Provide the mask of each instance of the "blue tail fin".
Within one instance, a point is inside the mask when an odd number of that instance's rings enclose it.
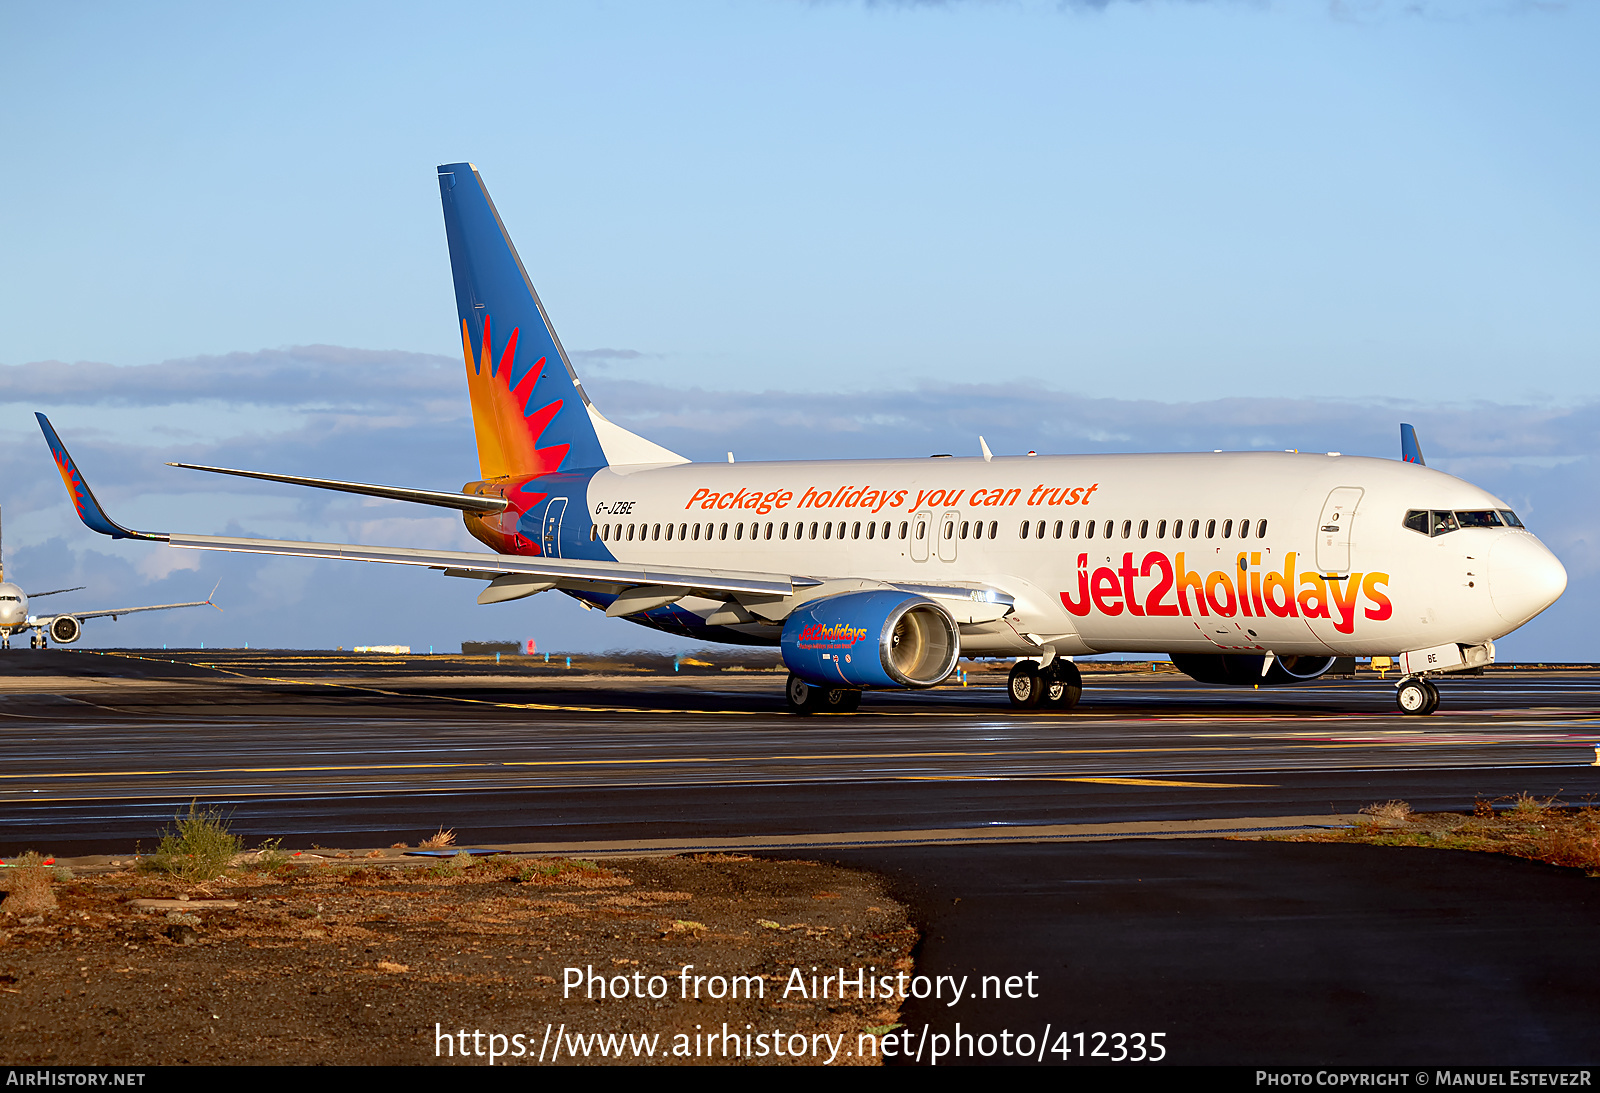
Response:
[[[438,173],[481,470],[485,479],[602,467],[612,463],[683,462],[681,458],[610,423],[592,407],[476,169],[467,162],[439,166]]]
[[[1426,465],[1423,456],[1414,427],[1409,424],[1401,423],[1400,429],[1402,460],[1409,463],[1414,463],[1418,465]]]

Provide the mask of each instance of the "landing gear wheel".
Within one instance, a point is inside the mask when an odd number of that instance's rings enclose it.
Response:
[[[1041,672],[1042,693],[1040,704],[1049,709],[1060,711],[1070,710],[1078,704],[1082,691],[1081,673],[1073,662],[1057,659]]]
[[[1416,678],[1405,680],[1399,685],[1397,693],[1397,704],[1402,713],[1409,715],[1430,715],[1438,706],[1439,696],[1436,688],[1426,679]]]
[[[824,699],[823,712],[854,713],[859,707],[862,692],[858,689],[846,688],[829,688],[824,690]]]
[[[821,712],[838,713],[854,712],[859,706],[861,690],[843,687],[824,687],[813,684],[792,673],[788,678],[785,695],[789,709],[795,714],[809,714]]]
[[[35,635],[30,638],[30,649],[37,649],[40,643],[38,635]]]
[[[1008,682],[1008,692],[1011,704],[1014,709],[1032,709],[1039,704],[1044,695],[1045,687],[1037,664],[1032,661],[1020,661],[1011,670]]]

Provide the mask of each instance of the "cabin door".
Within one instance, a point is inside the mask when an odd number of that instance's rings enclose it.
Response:
[[[545,557],[561,558],[561,524],[568,501],[564,496],[549,500],[543,522],[542,541],[542,552]]]
[[[929,555],[929,540],[932,533],[932,514],[928,512],[913,513],[911,520],[910,558],[915,562],[927,562]]]
[[[1331,491],[1322,509],[1317,530],[1316,547],[1316,566],[1323,574],[1346,574],[1350,571],[1353,524],[1358,504],[1364,491],[1357,487],[1339,487]]]
[[[938,556],[942,562],[954,562],[957,556],[957,537],[959,529],[960,512],[949,511],[943,514],[938,521]]]

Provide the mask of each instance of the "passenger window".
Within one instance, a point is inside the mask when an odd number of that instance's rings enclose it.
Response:
[[[1090,520],[1086,522],[1085,531],[1085,538],[1092,539],[1095,537],[1096,525],[1096,520]]]
[[[1037,522],[1036,534],[1036,538],[1043,539],[1046,533],[1045,531],[1046,525],[1045,521],[1041,520]],[[1059,539],[1059,531],[1057,536]]]
[[[1149,527],[1149,521],[1147,520],[1141,520],[1139,527],[1139,538],[1143,539],[1148,537]]]
[[[818,536],[818,522],[812,522],[810,526],[810,531],[809,538],[814,541]]]
[[[1217,521],[1213,519],[1207,522],[1206,533],[1207,538],[1216,538]]]
[[[1021,522],[1019,536],[1022,539],[1026,539],[1029,537],[1030,529],[1030,522],[1026,520]]]
[[[1248,519],[1241,519],[1239,525],[1239,537],[1242,539],[1249,537],[1250,529],[1250,523]]]
[[[1199,521],[1196,519],[1190,521],[1189,530],[1189,538],[1193,539],[1199,537]]]
[[[1183,535],[1183,522],[1181,519],[1173,521],[1172,531],[1174,539],[1181,539]]]
[[[1267,531],[1267,520],[1263,519],[1257,521],[1256,536],[1258,539],[1266,537]]]
[[[968,536],[969,522],[963,521],[961,524],[961,532],[960,537],[965,540]]]
[[[1132,520],[1123,520],[1121,537],[1124,539],[1130,538],[1132,527]]]
[[[1058,540],[1062,538],[1064,522],[1059,520],[1054,523],[1053,532],[1053,537]]]
[[[989,524],[989,537],[992,541],[997,536],[998,526],[998,521],[991,520]],[[1043,525],[1041,521],[1040,526],[1040,538],[1043,534],[1042,529]]]
[[[1230,538],[1233,526],[1233,522],[1231,519],[1224,522],[1222,538]]]
[[[852,539],[859,539],[861,532],[861,522],[855,522],[852,526]]]
[[[1162,520],[1157,523],[1157,538],[1160,539],[1165,537],[1167,525],[1167,521]]]
[[[1103,538],[1108,539],[1113,538],[1114,528],[1114,522],[1108,519],[1104,524]],[[1124,536],[1126,538],[1126,531]]]

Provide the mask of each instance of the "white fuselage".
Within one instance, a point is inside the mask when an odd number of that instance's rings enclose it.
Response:
[[[11,633],[26,626],[28,619],[28,597],[21,587],[9,582],[0,582],[0,632]]]
[[[962,650],[973,654],[1024,655],[1047,644],[1070,656],[1102,652],[1270,652],[1280,655],[1390,654],[1445,644],[1488,642],[1517,628],[1556,600],[1565,586],[1565,570],[1536,537],[1517,526],[1466,527],[1440,535],[1421,534],[1402,523],[1415,510],[1508,511],[1509,505],[1471,484],[1422,466],[1381,459],[1295,453],[1225,453],[707,464],[605,469],[591,478],[587,506],[595,538],[617,561],[807,575],[825,579],[815,596],[873,583],[974,586],[996,590],[1016,599],[1009,617],[962,625]],[[678,606],[707,616],[723,605],[689,598]],[[759,641],[760,620],[735,628]]]

